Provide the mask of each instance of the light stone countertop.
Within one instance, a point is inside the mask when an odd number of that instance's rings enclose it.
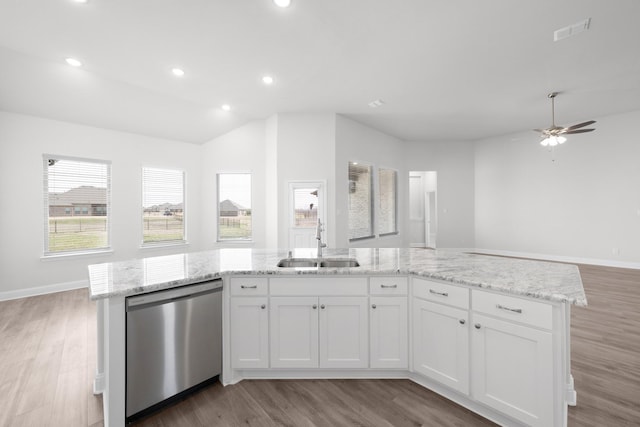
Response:
[[[119,296],[126,296],[190,284],[230,275],[286,276],[301,275],[325,276],[330,275],[365,275],[370,276],[396,274],[438,279],[444,281],[498,291],[503,293],[586,306],[587,302],[579,271],[576,265],[461,253],[444,250],[431,250],[415,248],[374,248],[324,249],[324,258],[356,258],[361,266],[352,268],[282,268],[275,266],[279,260],[288,256],[288,250],[240,249],[223,249],[145,258],[119,262],[89,265],[90,298],[94,300]],[[293,251],[293,257],[315,257],[315,249],[297,249]]]

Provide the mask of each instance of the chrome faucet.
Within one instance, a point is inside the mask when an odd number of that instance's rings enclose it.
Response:
[[[324,229],[320,219],[318,218],[317,226],[316,230],[317,248],[317,256],[318,258],[322,258],[322,248],[327,247],[326,243],[322,243],[322,232]]]

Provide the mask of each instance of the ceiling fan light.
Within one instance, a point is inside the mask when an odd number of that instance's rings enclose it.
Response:
[[[540,141],[540,144],[545,147],[549,145],[549,142],[550,138],[545,138]]]
[[[556,138],[558,143],[561,144],[565,143],[567,140],[567,138],[562,136],[557,136]]]

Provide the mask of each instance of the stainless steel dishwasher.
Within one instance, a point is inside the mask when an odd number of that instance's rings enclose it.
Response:
[[[198,387],[216,379],[220,375],[222,366],[222,280],[206,282],[127,298],[126,303],[126,416],[128,420],[135,419],[169,402],[171,398],[178,398]]]

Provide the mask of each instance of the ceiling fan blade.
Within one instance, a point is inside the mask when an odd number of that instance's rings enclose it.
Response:
[[[544,132],[547,130],[545,129],[533,129],[533,131],[538,132]]]
[[[574,134],[590,132],[596,130],[594,129],[579,129],[575,130],[569,130],[563,133],[563,134],[567,135],[568,134]]]
[[[572,130],[580,128],[596,123],[597,122],[593,120],[589,120],[591,121],[588,121],[574,125],[567,127],[568,130]]]

